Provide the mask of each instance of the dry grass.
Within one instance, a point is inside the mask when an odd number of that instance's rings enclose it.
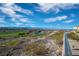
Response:
[[[48,54],[49,49],[47,48],[45,48],[45,44],[42,42],[38,43],[34,42],[36,43],[32,43],[26,46],[25,53],[26,55],[31,56],[31,55],[34,56],[43,56],[47,54]]]
[[[75,40],[79,40],[79,36],[77,35],[78,33],[77,32],[73,33],[75,32],[71,32],[67,35],[68,37],[69,38]]]

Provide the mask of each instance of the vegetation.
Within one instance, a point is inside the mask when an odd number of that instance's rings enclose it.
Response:
[[[48,39],[44,40],[41,40],[41,41],[37,39],[42,38],[48,36],[48,34],[52,33],[54,31],[46,30],[33,30],[19,29],[10,29],[6,30],[6,29],[1,30],[0,28],[0,47],[2,51],[0,51],[2,54],[0,54],[1,55],[6,55],[4,52],[5,49],[6,53],[7,53],[10,55],[11,55],[15,54],[13,55],[19,55],[19,52],[21,55],[21,52],[25,54],[23,55],[34,55],[35,56],[36,55],[41,56],[46,55],[44,56],[52,54],[51,53],[49,48],[46,47],[49,47],[49,45],[51,45],[50,41],[54,41],[52,40],[56,41],[57,44],[60,45],[58,44],[62,45],[63,40],[62,42],[63,34],[65,32],[60,31],[56,33],[49,38],[53,39],[48,41]],[[59,48],[58,50],[57,53],[60,53],[56,55],[59,55],[61,54],[61,52],[63,50]],[[61,50],[60,52],[59,50],[60,49]],[[9,53],[13,53],[11,54],[9,54]],[[54,47],[53,48],[54,50]]]
[[[74,31],[77,33],[79,33],[79,30]]]
[[[15,46],[19,44],[19,40],[10,40],[10,41],[2,43],[0,43],[0,46]]]
[[[7,30],[9,31],[3,31],[1,32],[0,30],[0,38],[8,38],[12,37],[10,38],[14,37],[12,38],[17,37],[28,37],[34,39],[40,37],[40,38],[46,35],[47,35],[47,33],[43,31],[36,31],[32,30],[34,31],[26,30],[20,30],[14,31],[16,30],[11,31]]]
[[[32,55],[35,56],[33,55],[43,56],[48,54],[49,50],[50,49],[46,48],[44,43],[42,42],[38,43],[34,42],[35,43],[32,43],[26,46],[25,53],[25,54],[30,56]]]
[[[51,38],[51,39],[55,40],[56,43],[62,45],[63,43],[63,36],[64,32],[63,31],[59,31],[61,32],[58,32],[52,35]]]
[[[6,32],[0,32],[0,38],[4,38],[13,37],[18,37],[20,33],[27,33],[24,31],[8,31]]]
[[[66,35],[71,39],[75,40],[79,40],[79,37],[77,32],[71,32],[68,34]]]

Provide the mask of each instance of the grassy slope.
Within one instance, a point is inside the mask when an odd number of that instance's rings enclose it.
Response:
[[[56,33],[50,37],[54,40],[55,40],[56,43],[61,44],[62,44],[63,38],[63,36],[64,32],[62,31],[57,33]]]
[[[19,40],[10,40],[10,41],[2,43],[0,43],[0,46],[17,46],[15,45],[19,44]]]
[[[26,49],[25,50],[25,54],[28,55],[44,55],[48,54],[49,50],[50,49],[45,48],[45,44],[41,42],[40,43],[36,42],[38,43],[35,42],[30,44],[29,44],[25,47]],[[27,34],[27,31],[10,31],[6,32],[0,32],[0,38],[3,37],[1,38],[6,37],[4,38],[11,37],[17,37],[19,33],[25,33],[26,35],[25,34],[26,39],[27,37],[33,39],[33,38],[42,37],[49,34],[47,33],[49,32],[45,33],[47,32],[41,33],[36,33],[36,31],[34,31],[30,34]],[[55,34],[50,37],[58,43],[62,42],[63,34],[63,32],[59,32]],[[7,42],[0,44],[0,45],[5,46],[15,46],[19,44],[19,42],[16,38],[15,40],[11,40]],[[50,31],[49,31],[50,33],[52,32]]]
[[[48,35],[44,32],[40,33],[42,32],[39,33],[38,31],[34,31],[30,33],[27,33],[30,31],[24,30],[26,31],[19,30],[17,31],[12,31],[0,32],[0,38],[3,39],[1,38],[6,38],[6,41],[9,37],[9,39],[14,38],[14,41],[13,39],[8,41],[9,42],[5,42],[2,44],[1,42],[0,45],[5,46],[7,46],[12,45],[12,46],[17,44],[17,40],[15,39],[16,37],[20,39],[20,37],[23,35],[18,35],[21,33],[25,34],[22,36],[25,37],[27,38],[25,39],[34,39],[45,36],[46,35]]]
[[[25,54],[28,55],[40,55],[38,56],[43,55],[49,54],[48,53],[49,49],[45,48],[45,44],[42,42],[38,43],[37,41],[37,43],[35,42],[33,43],[32,43],[28,45],[27,46],[25,50]]]
[[[14,37],[18,36],[19,33],[26,33],[26,31],[8,31],[6,32],[0,32],[0,37],[2,38],[3,37],[7,37],[5,38],[10,37]]]
[[[79,41],[79,37],[78,34],[79,36],[79,31],[73,31],[75,32],[71,32],[67,35],[70,39],[77,40]]]

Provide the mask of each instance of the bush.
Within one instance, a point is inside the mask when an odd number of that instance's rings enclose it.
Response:
[[[25,35],[25,33],[19,33],[18,36],[24,37]]]
[[[78,40],[79,40],[79,36],[77,35],[73,32],[70,33],[66,35],[71,39]]]
[[[51,36],[51,39],[55,40],[56,43],[62,45],[63,43],[63,36],[64,32],[58,32],[54,34]]]
[[[36,55],[40,56],[47,55],[49,50],[48,48],[45,48],[45,44],[41,42],[42,43],[32,43],[28,45],[27,46],[25,51],[26,53],[24,54],[28,55],[32,55],[35,56]]]

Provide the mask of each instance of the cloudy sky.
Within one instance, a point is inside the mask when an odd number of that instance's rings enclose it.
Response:
[[[78,26],[79,24],[79,4],[70,4],[72,3],[68,4],[67,3],[65,4],[59,4],[45,3],[15,3],[17,4],[11,3],[7,4],[5,3],[1,4],[3,3],[0,3],[0,27],[19,27],[34,28],[40,28],[55,29],[71,29],[75,26]]]

